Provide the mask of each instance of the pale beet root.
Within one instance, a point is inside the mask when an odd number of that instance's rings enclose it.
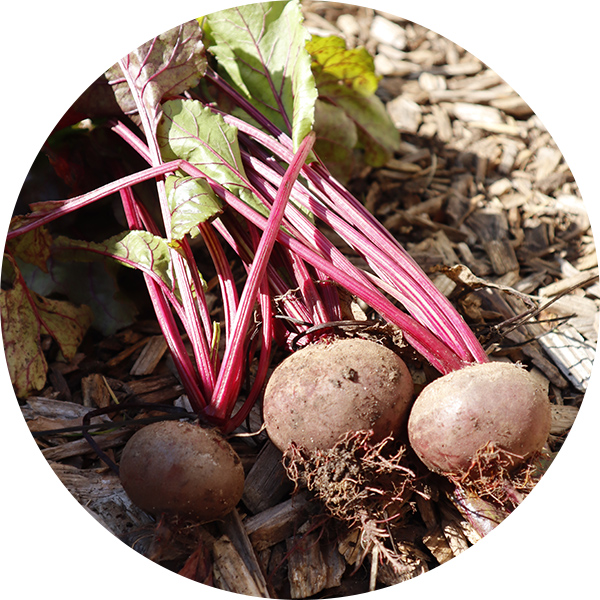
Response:
[[[145,427],[134,434],[127,443],[122,454],[120,464],[120,477],[124,488],[131,500],[139,507],[149,512],[175,514],[205,522],[219,519],[231,511],[241,499],[244,485],[244,472],[239,458],[229,443],[216,430],[203,428],[196,424],[177,421],[163,421]]]
[[[467,472],[478,452],[490,444],[510,454],[513,466],[519,466],[529,457],[540,451],[547,439],[550,430],[551,410],[547,394],[536,378],[523,368],[509,363],[492,362],[470,366],[442,377],[425,387],[414,403],[409,417],[408,430],[410,444],[424,464],[432,471],[440,473],[462,474]]]
[[[263,408],[265,425],[270,439],[283,452],[293,444],[311,451],[331,449],[344,434],[373,430],[372,442],[380,441],[390,434],[395,434],[406,421],[413,394],[413,383],[407,366],[393,351],[375,342],[355,338],[336,340],[330,343],[323,342],[301,349],[287,358],[275,369],[266,386]]]

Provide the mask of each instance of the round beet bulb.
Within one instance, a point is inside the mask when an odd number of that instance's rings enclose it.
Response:
[[[187,422],[175,421],[163,421],[145,427],[134,434],[127,443],[122,454],[120,464],[120,477],[125,491],[137,506],[151,513],[171,513],[205,522],[216,520],[224,516],[235,507],[241,498],[244,486],[244,473],[240,459],[231,446],[218,431]]]

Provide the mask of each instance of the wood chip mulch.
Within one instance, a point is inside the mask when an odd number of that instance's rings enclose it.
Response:
[[[549,446],[553,456],[559,449],[576,416],[590,377],[597,339],[600,293],[597,258],[588,217],[572,174],[547,130],[526,104],[499,76],[457,45],[413,23],[375,11],[331,3],[305,2],[306,24],[313,33],[343,35],[349,46],[364,45],[374,54],[377,72],[383,76],[378,92],[402,137],[401,149],[382,169],[365,168],[348,184],[409,251],[445,294],[454,301],[492,356],[525,363],[548,387],[553,405],[553,422]],[[246,467],[247,479],[243,502],[222,524],[159,523],[130,502],[118,479],[76,429],[86,422],[96,447],[115,464],[136,420],[165,416],[166,407],[187,407],[184,391],[170,369],[166,345],[154,323],[140,323],[98,344],[91,353],[78,355],[71,364],[53,363],[47,389],[23,403],[22,412],[42,452],[59,478],[90,514],[131,547],[160,564],[193,579],[227,590],[254,596],[303,598],[351,595],[413,577],[455,557],[480,539],[461,513],[444,496],[416,497],[410,506],[414,514],[397,544],[406,551],[406,569],[401,577],[382,568],[374,574],[367,559],[359,569],[360,542],[356,530],[336,538],[325,534],[327,517],[305,491],[294,495],[281,465],[281,456],[263,434],[231,439]],[[126,400],[144,408],[133,411],[106,412],[106,408]],[[260,408],[251,414],[250,431],[260,430]]]

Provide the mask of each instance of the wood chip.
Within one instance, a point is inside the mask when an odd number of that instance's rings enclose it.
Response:
[[[144,347],[140,355],[130,370],[130,375],[138,376],[151,375],[165,353],[168,347],[166,341],[162,335],[151,337],[148,342]]]
[[[401,564],[392,565],[387,561],[378,564],[377,573],[377,581],[388,586],[395,585],[416,577],[428,571],[427,561],[428,557],[413,545],[406,542],[396,542],[396,553],[402,557]]]
[[[183,393],[184,389],[177,378],[173,375],[168,374],[146,377],[140,379],[128,381],[125,388],[143,402],[154,403],[164,403],[176,399]]]
[[[68,465],[52,462],[51,466],[54,472],[73,496],[83,505],[108,529],[115,535],[119,536],[135,528],[155,522],[150,516],[132,503],[122,486],[118,476],[112,473],[102,473],[89,469],[81,469]]]
[[[143,338],[128,347],[112,358],[106,363],[109,368],[114,368],[133,354],[140,348],[141,348],[148,342],[148,338]]]
[[[305,494],[298,494],[288,500],[246,519],[244,523],[245,528],[254,548],[258,551],[266,549],[291,536],[306,519],[309,508],[309,500]]]
[[[448,85],[449,89],[458,89],[481,90],[493,87],[498,85],[504,83],[500,76],[495,72],[490,69],[486,69],[473,76],[462,78],[457,78],[449,80]]]
[[[276,505],[293,489],[293,485],[287,476],[282,463],[282,453],[268,440],[261,450],[254,464],[246,477],[243,495],[244,503],[253,514],[260,513],[271,507]]]
[[[423,497],[421,494],[416,494],[416,501],[417,507],[425,525],[430,529],[434,528],[437,524],[437,517],[435,513],[434,507],[434,503],[432,499]]]
[[[526,137],[528,131],[522,126],[517,124],[501,123],[497,123],[485,121],[473,121],[469,123],[471,128],[476,129],[480,129],[488,132],[518,137]]]
[[[451,109],[455,117],[466,123],[502,124],[502,113],[496,108],[479,104],[474,104],[466,102],[457,102],[452,105]]]
[[[513,93],[512,88],[504,83],[491,89],[479,90],[475,90],[466,88],[460,89],[447,89],[440,87],[429,90],[429,98],[432,103],[445,102],[462,102],[475,105],[487,102],[494,108],[494,112],[489,114],[500,116],[501,114],[497,109],[493,102],[500,97],[506,97]],[[488,120],[486,119],[462,119],[465,120]],[[461,112],[467,110],[463,108],[458,110]],[[460,119],[461,117],[457,114]]]
[[[537,150],[534,161],[531,168],[535,171],[535,179],[538,183],[549,176],[557,167],[562,159],[562,155],[557,148],[543,146]]]
[[[39,416],[61,419],[76,419],[82,417],[94,408],[86,407],[76,403],[37,396],[32,396],[27,398],[25,406],[33,412],[28,417]]]
[[[579,410],[577,407],[568,405],[553,405],[552,408],[551,435],[562,436],[566,434],[571,428],[578,414]]]
[[[518,271],[520,266],[514,250],[508,240],[503,239],[501,240],[493,240],[485,241],[483,245],[492,266],[493,271],[498,275],[505,275],[506,273]]]
[[[402,50],[406,47],[406,35],[404,29],[396,23],[392,22],[380,15],[376,15],[373,19],[370,30],[371,37],[376,41],[390,46],[395,49]]]
[[[326,588],[328,577],[328,571],[320,545],[318,532],[297,535],[289,538],[286,543],[289,555],[288,564],[288,575],[291,598],[307,598]]]
[[[443,533],[454,556],[456,556],[467,550],[470,546],[461,528],[454,519],[452,520],[443,520],[442,525]]]
[[[466,61],[456,64],[441,65],[429,68],[430,72],[441,75],[450,76],[473,75],[480,72],[482,68],[480,61]]]
[[[221,553],[222,561],[217,565],[222,574],[225,570],[229,574],[234,565],[240,566],[239,558],[243,567],[239,572],[244,574],[244,579],[247,584],[249,575],[253,584],[249,589],[254,589],[256,593],[250,594],[261,597],[269,597],[266,581],[255,552],[238,511],[235,509],[222,520],[221,527],[225,535],[221,538],[222,547],[216,551]],[[233,564],[228,564],[226,569],[224,569],[225,556],[233,558]],[[230,590],[241,594],[250,592],[239,590]],[[235,586],[240,583],[235,579]],[[234,584],[230,579],[229,586]],[[233,547],[229,546],[229,541]]]
[[[490,100],[490,106],[497,108],[509,115],[521,118],[526,118],[533,114],[531,107],[517,94],[512,94],[505,97],[494,98]]]
[[[407,133],[416,133],[422,121],[422,116],[421,107],[414,101],[404,96],[400,96],[395,99],[387,103],[386,108],[396,128]]]
[[[437,135],[441,142],[447,142],[451,140],[452,136],[452,125],[447,110],[443,107],[435,104],[432,108],[432,115],[435,120]]]
[[[495,181],[488,187],[488,191],[490,195],[495,196],[501,196],[512,189],[512,182],[507,178],[505,177]]]
[[[326,566],[327,570],[325,589],[337,587],[341,585],[343,577],[346,571],[346,563],[343,557],[339,551],[335,542],[329,542],[322,547],[322,551],[324,558],[324,562]]]
[[[439,563],[442,564],[454,558],[454,554],[448,543],[445,535],[440,526],[437,526],[423,537],[423,542],[428,549]]]
[[[241,557],[232,541],[225,534],[213,544],[213,557],[214,561],[213,570],[215,582],[216,586],[224,590],[239,594],[257,597],[270,597],[265,587],[258,584],[247,566]]]
[[[110,405],[112,400],[106,381],[103,376],[97,373],[82,378],[81,385],[84,405],[90,407],[94,406],[98,408],[104,408]]]
[[[419,86],[425,91],[430,92],[430,100],[432,96],[431,92],[439,92],[443,91],[447,89],[447,85],[446,80],[443,76],[439,75],[435,75],[429,72],[423,72],[418,79]]]
[[[361,554],[360,533],[358,529],[353,529],[344,536],[341,537],[338,543],[338,550],[348,564],[353,565],[357,564]]]
[[[598,277],[599,271],[597,267],[596,268],[581,272],[553,283],[540,289],[539,291],[539,295],[545,297],[551,297],[562,293],[570,289],[581,285]]]
[[[42,452],[47,461],[58,461],[77,456],[93,453],[92,448],[85,439],[80,439],[61,444],[57,446],[43,449]],[[118,446],[124,443],[131,435],[131,431],[118,431],[109,434],[95,435],[94,440],[99,447],[104,450]]]
[[[597,252],[593,251],[588,254],[586,254],[580,257],[574,262],[574,266],[580,271],[591,269],[598,265],[598,258],[596,253]]]
[[[344,35],[347,40],[358,37],[361,31],[361,28],[355,16],[351,14],[343,14],[337,19],[336,24],[337,26]]]
[[[382,46],[380,53],[377,54],[374,60],[374,65],[376,74],[384,76],[397,77],[403,77],[412,73],[416,73],[420,71],[420,66],[409,61],[397,60],[392,60],[388,55],[391,49],[387,49]]]

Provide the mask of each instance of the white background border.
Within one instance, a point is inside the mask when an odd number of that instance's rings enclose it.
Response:
[[[471,0],[392,2],[379,1],[358,3],[382,9],[426,26],[466,48],[506,80],[530,104],[557,142],[576,178],[598,236],[598,145],[599,141],[597,20],[592,2],[577,0],[566,3],[506,0],[498,4]],[[135,554],[109,534],[78,505],[53,474],[36,447],[18,411],[3,359],[0,363],[0,388],[3,392],[0,451],[3,479],[1,501],[0,589],[5,597],[30,597],[42,593],[45,599],[172,598],[223,597],[223,593],[197,585],[158,567]],[[2,140],[0,144],[3,190],[0,219],[3,237],[18,193],[38,149],[68,106],[91,81],[124,54],[160,32],[198,15],[238,4],[229,0],[216,4],[200,0],[169,3],[104,0],[98,3],[56,1],[52,2],[15,2],[4,8],[2,48]],[[597,589],[598,482],[595,441],[600,424],[598,367],[571,435],[546,477],[510,519],[467,553],[422,577],[374,594],[383,599],[406,593],[409,597],[457,599],[477,595],[495,599],[574,595],[577,599],[596,598]]]

